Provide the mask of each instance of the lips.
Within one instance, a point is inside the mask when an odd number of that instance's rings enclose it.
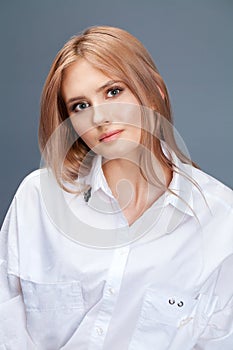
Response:
[[[99,139],[100,142],[106,142],[111,141],[117,138],[119,135],[123,130],[122,129],[120,130],[114,130],[107,133],[102,134]]]

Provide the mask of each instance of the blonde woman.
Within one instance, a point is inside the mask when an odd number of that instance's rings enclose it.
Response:
[[[45,165],[27,176],[17,190],[2,227],[0,238],[0,349],[72,349],[189,350],[231,350],[233,346],[233,197],[231,190],[199,169],[189,158],[184,146],[178,146],[176,133],[172,125],[171,109],[167,89],[149,54],[138,40],[122,29],[110,27],[91,27],[68,41],[54,60],[42,93],[39,141]]]

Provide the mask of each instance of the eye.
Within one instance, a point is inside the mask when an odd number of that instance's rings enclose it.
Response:
[[[113,87],[115,88],[108,89],[107,93],[107,97],[113,97],[117,95],[122,91],[123,91],[123,89],[119,87]]]
[[[89,103],[85,102],[81,102],[79,103],[75,103],[71,108],[72,111],[74,112],[78,112],[83,110],[89,107],[90,105]]]

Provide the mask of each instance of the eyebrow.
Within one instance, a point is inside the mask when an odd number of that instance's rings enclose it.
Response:
[[[110,86],[114,84],[119,83],[121,82],[122,84],[122,81],[114,80],[110,80],[108,81],[103,85],[96,90],[96,93],[98,93]],[[67,104],[69,104],[78,100],[86,99],[86,97],[84,96],[78,96],[70,98],[67,102]]]

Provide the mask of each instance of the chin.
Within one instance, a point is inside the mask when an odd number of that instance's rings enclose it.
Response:
[[[135,158],[139,153],[139,145],[141,144],[135,141],[127,140],[121,140],[117,140],[109,143],[103,144],[99,144],[93,148],[92,147],[93,152],[104,157],[106,159],[112,160],[113,159],[135,159]]]

